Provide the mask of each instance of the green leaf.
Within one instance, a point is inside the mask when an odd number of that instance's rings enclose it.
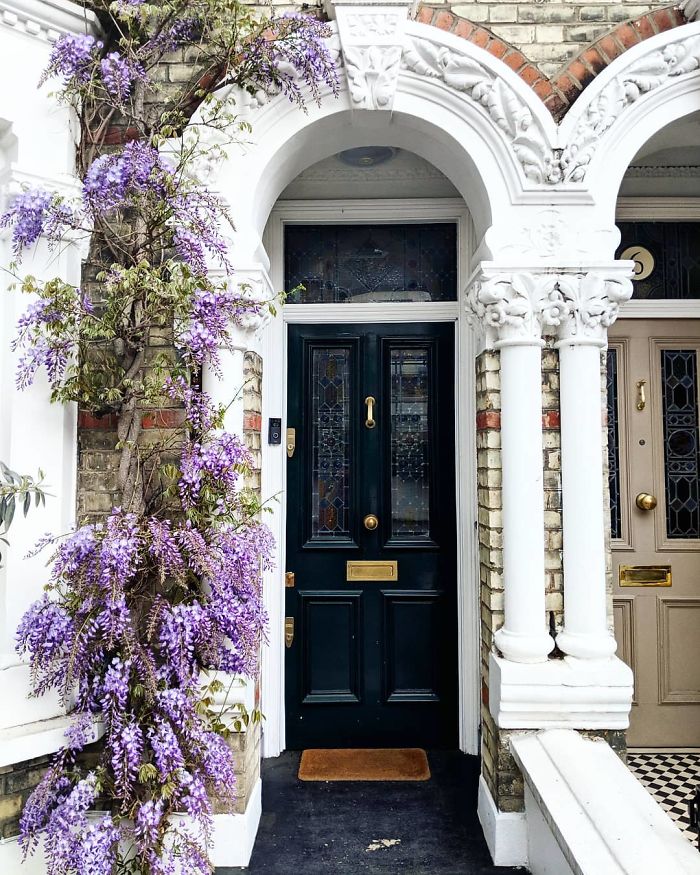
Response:
[[[31,493],[28,491],[24,493],[23,508],[23,514],[25,518],[28,513],[31,506]]]
[[[14,495],[7,500],[3,515],[3,524],[6,531],[10,528],[15,512],[15,499]]]
[[[154,764],[150,763],[145,763],[139,768],[139,772],[138,774],[140,783],[147,783],[151,781],[156,781],[158,777],[158,771]]]

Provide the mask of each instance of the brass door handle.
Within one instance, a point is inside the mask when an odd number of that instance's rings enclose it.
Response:
[[[655,509],[657,505],[657,500],[655,496],[651,494],[642,492],[637,495],[635,501],[636,506],[641,510],[646,511],[650,511]]]
[[[365,427],[372,430],[376,424],[374,417],[374,406],[377,400],[372,396],[368,396],[365,398],[366,410],[366,416]]]
[[[378,527],[379,521],[376,515],[372,514],[367,514],[364,518],[363,522],[365,527],[369,531],[375,531]]]
[[[646,401],[645,390],[646,380],[639,380],[636,385],[638,392],[638,398],[637,402],[636,407],[638,411],[643,411],[646,406]]]

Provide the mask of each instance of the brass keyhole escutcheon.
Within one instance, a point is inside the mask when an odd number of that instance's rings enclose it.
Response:
[[[637,507],[641,510],[646,511],[650,511],[655,509],[657,505],[657,500],[655,496],[651,494],[642,492],[637,495],[635,501]]]
[[[365,527],[369,531],[375,531],[379,525],[379,521],[376,515],[372,514],[367,514],[364,518],[363,522]]]

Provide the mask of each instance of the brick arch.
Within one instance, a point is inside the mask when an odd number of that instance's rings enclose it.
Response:
[[[587,85],[612,61],[630,47],[655,35],[687,23],[683,13],[674,5],[649,12],[636,19],[623,22],[585,48],[552,78],[547,77],[522,51],[482,26],[440,7],[420,5],[415,20],[454,34],[484,49],[507,64],[542,100],[556,121],[560,121]]]

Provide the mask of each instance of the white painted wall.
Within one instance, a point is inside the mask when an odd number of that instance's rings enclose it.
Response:
[[[46,379],[42,373],[33,386],[23,392],[15,388],[16,355],[9,350],[17,319],[30,301],[18,291],[6,291],[13,279],[4,270],[0,274],[0,458],[18,472],[36,475],[39,466],[44,470],[50,495],[44,508],[33,508],[26,522],[18,512],[11,530],[5,565],[0,572],[0,724],[0,730],[54,717],[62,710],[53,695],[27,700],[28,675],[14,651],[15,629],[27,606],[40,595],[48,576],[45,555],[26,559],[26,554],[44,532],[64,533],[73,523],[75,514],[76,444],[76,413],[73,406],[50,405]],[[71,4],[60,2],[52,4],[35,4],[23,13],[18,3],[0,17],[0,203],[2,210],[24,186],[37,186],[73,192],[74,132],[72,115],[49,95],[52,86],[36,87],[48,59],[51,42],[62,29],[83,29],[86,13]],[[71,282],[79,283],[81,255],[75,246],[52,254],[41,240],[25,257],[19,271],[43,278],[59,275]],[[4,268],[13,259],[7,231],[0,240],[0,262]],[[41,754],[41,738],[36,736],[34,756]]]

